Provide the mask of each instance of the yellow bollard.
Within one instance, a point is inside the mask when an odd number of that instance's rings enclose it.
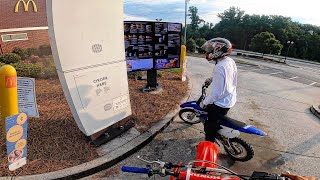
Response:
[[[0,68],[0,104],[2,127],[4,135],[6,134],[5,125],[5,119],[6,117],[18,114],[18,102],[17,81],[17,73],[14,67],[13,67],[9,65],[5,65]]]
[[[187,56],[186,50],[186,46],[184,45],[182,45],[181,48],[180,64],[180,73],[179,71],[180,78],[182,81],[186,81],[186,69],[187,71],[186,67],[187,61],[186,54]]]

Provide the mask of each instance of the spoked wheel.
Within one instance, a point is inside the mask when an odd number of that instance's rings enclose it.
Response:
[[[192,124],[196,124],[201,122],[201,120],[200,119],[196,117],[196,114],[194,110],[190,109],[181,109],[179,113],[179,117],[184,121],[187,123]]]
[[[244,140],[240,138],[231,138],[233,139],[229,139],[230,147],[227,145],[223,146],[225,147],[225,149],[230,156],[237,161],[239,161],[243,162],[248,161],[253,158],[254,154],[254,151],[251,145],[250,145]]]

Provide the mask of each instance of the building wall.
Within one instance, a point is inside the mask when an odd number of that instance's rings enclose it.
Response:
[[[15,6],[19,0],[1,0],[0,3],[0,29],[22,28],[27,27],[40,27],[47,26],[46,7],[46,0],[34,0],[37,6],[38,11],[34,13],[32,3],[29,4],[29,11],[27,12],[24,11],[23,3],[20,3],[19,8],[19,12],[15,13]],[[28,2],[28,0],[23,1]]]
[[[32,30],[36,27],[47,27],[46,6],[46,0],[33,0],[36,4],[37,8],[37,12],[34,12],[34,8],[31,1],[30,1],[27,13],[24,8],[23,2],[20,2],[18,12],[15,12],[15,7],[19,0],[0,0],[0,43],[4,53],[10,53],[14,47],[28,48],[31,47],[38,47],[44,44],[49,44],[48,34],[48,30]],[[1,35],[6,34],[17,34],[20,33],[27,33],[28,40],[22,40],[6,42],[2,42]],[[19,31],[19,28],[26,28],[22,31]],[[30,0],[24,0],[26,3]]]
[[[21,40],[17,41],[5,42],[3,43],[2,48],[3,52],[6,53],[12,52],[12,50],[16,47],[25,48],[38,48],[40,45],[49,44],[48,30],[39,30],[35,31],[25,31],[13,32],[16,33],[27,33],[28,37],[28,40]],[[8,34],[6,33],[0,33],[0,37],[3,34]]]

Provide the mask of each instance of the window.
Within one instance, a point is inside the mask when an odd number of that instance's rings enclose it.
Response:
[[[9,34],[1,35],[1,36],[3,42],[15,41],[24,40],[28,40],[28,38],[27,33],[23,33],[19,34]]]

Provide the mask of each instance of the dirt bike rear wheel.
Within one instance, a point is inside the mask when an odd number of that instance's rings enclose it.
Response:
[[[197,118],[196,116],[196,112],[194,110],[190,109],[181,109],[179,112],[179,117],[185,122],[189,124],[196,124],[201,122],[200,118]]]
[[[230,144],[232,147],[232,151],[229,147],[228,149],[225,145],[225,149],[226,151],[230,156],[230,157],[237,161],[239,161],[243,162],[248,161],[252,159],[254,155],[254,151],[251,145],[249,144],[244,140],[240,138],[236,137],[236,138],[229,139]]]

